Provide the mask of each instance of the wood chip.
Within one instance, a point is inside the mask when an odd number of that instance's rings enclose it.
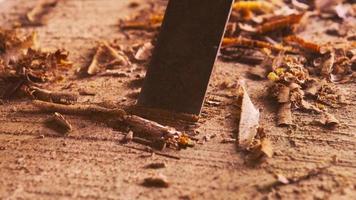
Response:
[[[96,92],[88,89],[82,88],[81,87],[78,91],[80,95],[87,96],[95,96],[96,94]]]
[[[154,47],[151,42],[150,42],[143,44],[137,51],[135,55],[136,56],[134,56],[137,61],[146,61],[150,59],[152,55],[152,50],[153,52]]]
[[[259,127],[259,117],[260,115],[259,110],[256,109],[251,100],[245,88],[242,83],[241,83],[238,90],[239,90],[239,100],[241,108],[241,112],[239,118],[239,131],[238,138],[237,143],[238,141],[238,146],[242,148],[247,148],[251,143],[257,132],[257,128]]]
[[[236,139],[234,138],[223,138],[221,142],[222,143],[236,143]]]
[[[258,66],[251,68],[248,72],[249,79],[250,78],[254,80],[262,80],[266,79],[267,75],[267,71],[266,68],[265,68],[261,66]]]
[[[258,28],[258,33],[263,34],[271,32],[278,31],[285,28],[290,28],[294,25],[299,23],[301,20],[304,14],[292,14],[290,15],[281,17],[273,20],[269,20],[260,26]]]
[[[162,175],[158,175],[160,176],[154,177],[145,178],[142,184],[143,186],[148,187],[153,187],[164,188],[168,188],[170,184],[169,183],[166,177]]]
[[[291,105],[291,103],[287,102],[288,103],[283,103],[279,105],[279,107],[277,117],[278,118],[277,121],[278,126],[287,126],[294,125],[292,118]]]
[[[145,168],[148,169],[157,169],[166,168],[166,164],[164,163],[153,163],[146,165]]]
[[[129,60],[126,55],[122,52],[117,50],[112,47],[111,47],[109,43],[105,41],[101,41],[94,55],[90,64],[87,69],[87,74],[90,75],[94,75],[98,73],[101,69],[103,66],[114,63],[117,64],[121,65],[126,66],[131,64]]]
[[[57,126],[55,127],[54,127],[56,130],[64,134],[68,134],[68,132],[72,131],[72,125],[67,121],[63,115],[57,112],[55,112],[49,121],[51,124],[51,122],[55,124]],[[58,127],[60,129],[57,129]]]
[[[280,174],[276,174],[276,175],[278,182],[282,183],[283,184],[289,184],[289,182],[288,177],[287,179],[284,175]]]
[[[132,141],[134,137],[134,135],[133,131],[129,131],[122,140],[121,142],[124,143],[128,143]]]
[[[281,86],[279,88],[277,99],[279,103],[286,103],[290,102],[290,88],[286,86],[281,84]]]
[[[329,113],[325,112],[323,115],[322,120],[322,124],[329,128],[333,129],[337,127],[340,123],[338,119],[333,115]]]
[[[266,133],[265,133],[263,128],[259,128],[255,139],[250,145],[247,149],[252,154],[248,155],[249,161],[255,163],[259,163],[265,160],[265,158],[271,158],[273,155],[273,148],[270,140],[267,138]]]

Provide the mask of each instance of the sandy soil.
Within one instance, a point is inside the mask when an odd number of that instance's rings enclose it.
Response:
[[[356,104],[350,105],[337,109],[331,110],[341,121],[343,125],[334,131],[310,125],[314,115],[298,113],[294,117],[298,126],[294,129],[276,127],[275,112],[276,108],[266,96],[267,81],[252,81],[247,79],[248,89],[252,99],[262,111],[262,120],[272,140],[275,151],[274,157],[260,166],[252,167],[244,164],[244,155],[237,151],[234,144],[221,144],[222,137],[229,137],[236,132],[237,126],[235,107],[235,98],[228,95],[231,91],[220,91],[217,86],[226,78],[232,82],[245,75],[250,66],[218,61],[208,92],[208,99],[218,99],[223,102],[220,106],[204,105],[202,118],[197,124],[200,138],[208,134],[216,134],[216,138],[187,150],[167,152],[182,158],[176,160],[150,154],[139,150],[142,146],[133,144],[123,145],[118,142],[123,136],[122,132],[108,128],[105,124],[95,123],[89,119],[68,116],[75,130],[67,137],[61,137],[43,125],[48,116],[17,111],[29,110],[30,100],[15,100],[0,106],[0,199],[186,199],[347,199],[351,199],[356,196]],[[87,65],[97,40],[103,39],[124,44],[132,43],[119,30],[118,21],[148,5],[146,0],[141,0],[142,4],[137,8],[128,8],[130,0],[62,0],[49,15],[49,22],[47,26],[21,28],[29,32],[34,30],[38,32],[41,46],[52,49],[65,48],[71,52],[70,59],[76,64],[72,71],[65,75],[66,80],[51,86],[52,89],[60,89],[72,82],[73,86],[66,91],[77,91],[80,87],[96,91],[97,95],[93,97],[81,96],[80,102],[96,102],[109,101],[124,105],[130,105],[134,103],[140,88],[140,79],[144,74],[145,68],[139,65],[129,77],[119,78],[99,77],[79,78],[74,75],[75,68]],[[36,4],[36,0],[0,0],[0,26],[9,26]],[[164,174],[172,185],[164,189],[146,188],[141,185],[143,179],[158,174]],[[301,178],[293,184],[271,186],[276,180],[275,174],[282,174],[288,178]],[[348,94],[347,98],[352,101],[356,100],[355,84],[342,84],[341,89]],[[144,166],[155,162],[166,162],[168,167],[161,169],[145,169]],[[312,22],[308,28],[311,37],[319,37],[320,24],[315,27]],[[178,123],[171,123],[182,131],[185,127]],[[123,72],[131,69],[122,67]],[[331,38],[320,38],[327,40]]]

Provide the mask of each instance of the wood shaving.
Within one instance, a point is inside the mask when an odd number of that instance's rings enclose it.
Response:
[[[148,187],[153,187],[164,188],[168,188],[170,184],[167,179],[168,178],[162,175],[159,175],[155,177],[151,177],[145,178],[142,184],[143,186]]]
[[[78,94],[76,93],[57,92],[54,92],[47,90],[35,87],[30,87],[29,90],[30,95],[34,98],[40,100],[50,102],[65,104],[71,104],[77,101],[78,97]]]
[[[166,168],[166,164],[164,163],[153,163],[146,165],[145,168],[148,169],[157,169]]]
[[[287,102],[289,103],[283,103],[279,105],[277,116],[278,120],[277,121],[278,126],[287,126],[294,125],[292,117],[291,107],[291,103]]]
[[[242,148],[247,148],[251,143],[257,132],[257,128],[259,127],[259,118],[260,114],[253,104],[245,88],[244,83],[241,82],[238,89],[239,93],[239,105],[241,109],[241,112],[239,116],[239,131],[238,138],[237,143],[238,141],[238,146]]]
[[[131,64],[128,58],[123,52],[119,51],[118,51],[109,45],[110,44],[105,41],[100,42],[100,43],[92,60],[86,71],[88,75],[94,75],[98,73],[98,72],[102,70],[101,68],[104,66],[112,64],[113,62],[118,65],[121,65],[126,66],[131,65]]]
[[[63,115],[57,112],[55,112],[49,121],[50,122],[54,123],[57,127],[55,128],[59,128],[58,131],[64,134],[67,134],[72,131],[72,125],[67,121]]]

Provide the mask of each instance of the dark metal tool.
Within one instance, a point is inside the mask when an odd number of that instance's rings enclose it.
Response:
[[[231,11],[233,0],[170,0],[167,7],[164,19],[158,39],[146,76],[144,84],[138,101],[138,105],[150,108],[156,108],[171,111],[199,115],[203,104],[205,95],[213,68],[221,42]]]

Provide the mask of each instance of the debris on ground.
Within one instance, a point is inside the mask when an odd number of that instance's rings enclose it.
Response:
[[[168,188],[170,184],[168,181],[166,176],[160,174],[160,175],[153,177],[145,178],[142,184],[143,186],[148,187],[153,187],[164,188]]]
[[[166,164],[164,163],[158,162],[160,163],[152,163],[145,166],[146,169],[155,169],[166,168]]]
[[[43,89],[36,87],[32,86],[34,87],[29,87],[28,90],[29,94],[35,99],[44,101],[62,104],[72,104],[76,102],[78,98],[78,94],[77,93],[59,92],[55,92],[44,89]]]
[[[49,126],[53,128],[55,130],[63,134],[67,134],[72,131],[72,126],[69,122],[69,121],[65,119],[65,118],[61,113],[55,112],[52,116],[47,122]]]
[[[39,1],[38,2],[35,7],[32,8],[26,15],[26,17],[22,23],[22,25],[29,26],[39,26],[46,25],[48,22],[48,14],[57,6],[58,2],[58,0],[52,0],[51,2],[41,1],[43,0]]]
[[[257,164],[262,162],[267,158],[271,158],[273,155],[273,148],[271,142],[263,128],[259,128],[256,132],[256,136],[247,149],[249,153],[247,156],[247,161],[251,164]]]
[[[237,140],[239,148],[247,148],[252,142],[257,132],[257,128],[259,127],[259,118],[260,114],[258,110],[256,109],[251,100],[243,83],[241,82],[238,89],[239,96],[238,100],[238,104],[240,108],[239,119],[238,140]]]
[[[114,49],[109,43],[105,41],[101,41],[99,44],[90,64],[87,69],[86,73],[89,75],[94,75],[98,73],[106,68],[111,68],[111,69],[115,66],[127,66],[131,65],[131,63],[129,59],[123,51]]]
[[[0,80],[2,89],[2,93],[0,94],[0,98],[5,99],[13,98],[14,96],[19,95],[31,96],[31,87],[38,87],[42,84],[50,82],[60,81],[64,78],[56,73],[59,71],[64,71],[72,67],[72,63],[68,61],[68,52],[64,50],[58,50],[54,52],[47,52],[37,49],[33,49],[36,45],[36,34],[34,33],[22,39],[16,31],[0,29],[0,67]]]
[[[95,105],[87,105],[83,104],[67,105],[53,103],[36,100],[32,103],[39,111],[48,112],[58,112],[66,114],[75,115],[89,116],[93,114],[100,115],[105,118],[107,118],[109,124],[111,123],[118,124],[122,122],[128,126],[135,136],[132,140],[135,141],[135,137],[141,137],[148,141],[143,144],[149,144],[153,147],[157,147],[157,149],[162,150],[166,147],[168,148],[177,149],[185,148],[194,146],[194,143],[187,134],[179,131],[172,127],[162,125],[156,122],[134,115],[127,114],[124,110],[116,108],[117,109],[111,109],[102,107]]]

